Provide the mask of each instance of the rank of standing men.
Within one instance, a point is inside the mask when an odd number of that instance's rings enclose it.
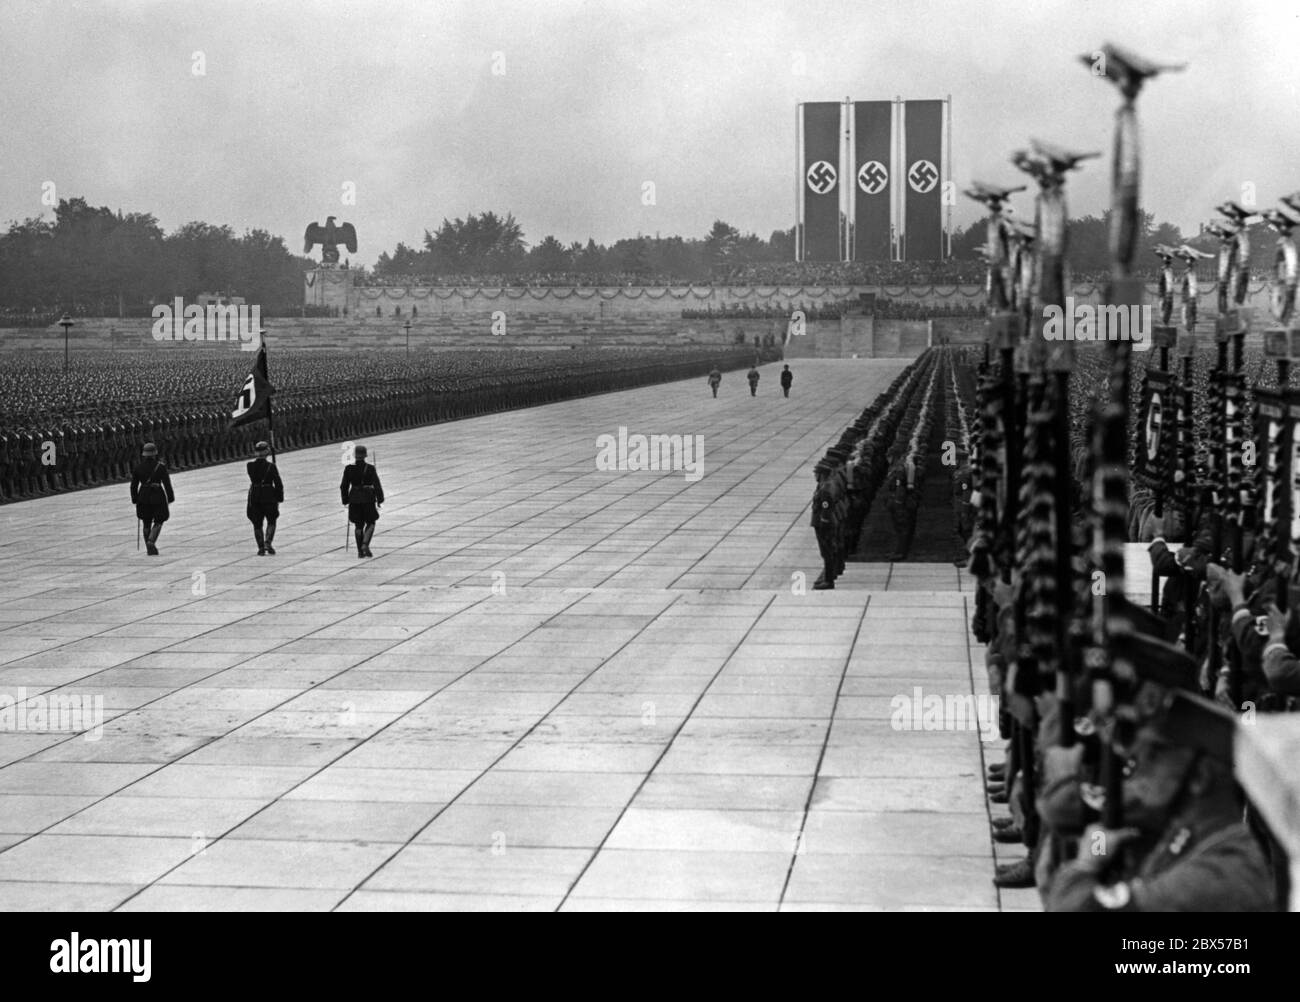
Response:
[[[1011,812],[993,822],[996,842],[1025,845],[1025,856],[999,867],[993,881],[1003,888],[1036,887],[1046,908],[1055,911],[1268,911],[1284,907],[1288,865],[1259,810],[1245,798],[1233,769],[1241,715],[1295,709],[1300,651],[1290,477],[1276,443],[1292,441],[1288,392],[1268,411],[1268,396],[1259,393],[1261,462],[1251,469],[1242,460],[1247,433],[1241,358],[1244,338],[1244,213],[1226,204],[1219,286],[1218,362],[1211,376],[1208,426],[1194,427],[1190,352],[1195,350],[1196,308],[1184,309],[1186,360],[1181,376],[1167,371],[1176,332],[1168,325],[1155,331],[1158,354],[1144,377],[1142,414],[1129,420],[1130,343],[1113,338],[1086,347],[1106,353],[1109,390],[1094,407],[1086,462],[1072,463],[1068,421],[1072,353],[1086,348],[1044,339],[1043,308],[1062,304],[1066,223],[1064,180],[1088,155],[1037,142],[1012,160],[1039,184],[1032,232],[1019,231],[1005,212],[1012,189],[977,183],[970,194],[989,208],[989,336],[980,381],[983,462],[974,465],[980,504],[972,541],[972,571],[980,581],[975,632],[985,643],[991,690],[1001,698],[1006,758],[989,769],[989,798]],[[1168,68],[1107,45],[1103,73],[1122,93],[1114,150],[1113,271],[1106,302],[1139,305],[1143,284],[1132,277],[1138,178],[1135,101],[1144,84]],[[1126,596],[1123,545],[1131,535],[1130,476],[1154,497],[1153,511],[1137,531],[1148,540],[1156,584],[1150,611]],[[1288,386],[1289,369],[1279,363],[1278,386]],[[1030,268],[1016,266],[1020,252],[1033,256]],[[1186,540],[1176,551],[1165,529]]]

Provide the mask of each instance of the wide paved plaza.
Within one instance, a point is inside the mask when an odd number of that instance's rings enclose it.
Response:
[[[140,550],[125,484],[0,508],[0,694],[18,701],[0,732],[0,909],[180,910],[1002,909],[1038,907],[1035,891],[997,892],[981,769],[1002,750],[975,730],[900,730],[890,725],[892,699],[986,693],[982,652],[969,637],[970,581],[952,564],[851,564],[834,592],[811,589],[820,563],[808,515],[813,462],[904,365],[903,361],[797,361],[792,397],[781,398],[777,365],[765,366],[757,398],[730,372],[716,401],[701,378],[367,439],[388,495],[368,561],[349,548],[338,487],[342,449],[331,446],[280,455],[287,495],[273,557],[259,557],[243,510],[247,479],[240,463],[173,475],[177,499],[154,558]],[[703,436],[703,473],[596,469],[597,436],[641,433]],[[99,706],[103,721],[84,734],[66,730],[69,708]]]

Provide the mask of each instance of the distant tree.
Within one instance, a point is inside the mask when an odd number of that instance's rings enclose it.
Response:
[[[775,262],[793,262],[795,257],[795,228],[791,227],[787,230],[773,230],[768,240],[769,254],[769,259]]]
[[[722,220],[715,220],[711,229],[704,242],[704,264],[711,269],[725,269],[732,266],[736,261],[740,238],[739,231]]]
[[[499,218],[494,212],[485,212],[478,215],[452,221],[444,218],[436,232],[425,231],[424,242],[432,271],[446,273],[511,272],[521,266],[526,258],[526,251],[521,227],[511,213]]]
[[[620,241],[613,246],[612,251],[621,271],[637,275],[646,274],[649,269],[649,261],[648,238],[639,236],[631,239]]]
[[[1158,244],[1164,244],[1175,247],[1183,243],[1184,239],[1179,228],[1174,224],[1165,222],[1158,225],[1151,232],[1148,243],[1153,247]]]
[[[586,245],[575,259],[575,266],[580,271],[591,273],[599,273],[605,271],[605,248],[595,243],[590,237]]]
[[[548,273],[566,272],[570,269],[572,262],[571,252],[552,235],[548,235],[528,253],[528,266],[530,270]]]

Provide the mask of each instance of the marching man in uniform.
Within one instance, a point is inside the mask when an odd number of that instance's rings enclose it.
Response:
[[[349,521],[354,525],[359,559],[372,556],[369,546],[379,514],[377,506],[385,501],[377,470],[366,462],[368,451],[364,445],[357,445],[354,450],[354,463],[345,467],[340,485],[342,504],[349,508]]]
[[[169,517],[169,504],[174,502],[175,498],[168,471],[158,458],[158,450],[154,443],[150,442],[143,445],[141,461],[133,468],[130,489],[132,503],[136,506],[137,517],[143,525],[143,531],[148,555],[158,555],[157,541],[162,525]]]
[[[257,458],[247,464],[250,485],[246,510],[246,516],[253,525],[259,556],[276,554],[273,544],[279,511],[278,507],[284,500],[283,485],[278,469],[269,459],[270,445],[264,441],[259,441],[255,447]]]

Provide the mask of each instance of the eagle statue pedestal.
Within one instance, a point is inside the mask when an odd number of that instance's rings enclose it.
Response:
[[[349,269],[340,268],[335,265],[323,263],[314,269],[304,272],[304,305],[310,307],[330,307],[332,313],[336,309],[339,316],[343,316],[345,308],[349,316],[353,314],[354,296],[353,272]]]

